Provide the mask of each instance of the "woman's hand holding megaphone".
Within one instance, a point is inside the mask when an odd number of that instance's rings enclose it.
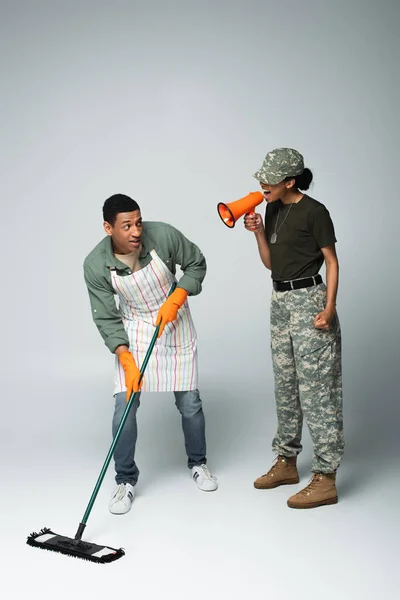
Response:
[[[264,227],[263,220],[261,214],[252,212],[245,214],[244,219],[244,224],[246,229],[256,234],[263,233],[264,231]]]

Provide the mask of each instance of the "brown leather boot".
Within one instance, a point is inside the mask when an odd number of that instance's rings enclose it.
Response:
[[[324,505],[333,504],[338,502],[337,490],[335,485],[336,473],[325,474],[319,473],[313,474],[313,477],[309,484],[301,491],[289,498],[287,503],[290,508],[315,508]]]
[[[282,485],[295,484],[299,482],[299,477],[296,464],[297,462],[297,456],[293,457],[286,457],[279,455],[276,460],[276,461],[268,472],[257,479],[254,483],[254,487],[257,489],[271,489]]]

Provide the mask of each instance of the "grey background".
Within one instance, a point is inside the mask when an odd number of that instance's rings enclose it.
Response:
[[[168,2],[18,1],[0,2],[2,229],[3,249],[1,398],[2,548],[8,566],[2,585],[14,598],[27,591],[35,597],[70,597],[74,590],[104,598],[129,591],[143,598],[241,597],[245,594],[282,598],[375,598],[396,596],[392,559],[398,548],[399,443],[398,256],[399,6],[398,1],[322,0]],[[220,489],[214,496],[197,493],[186,472],[180,424],[170,394],[148,395],[140,410],[138,458],[142,476],[133,510],[121,519],[108,515],[107,502],[114,483],[111,467],[89,522],[87,540],[126,547],[128,556],[114,565],[98,568],[23,546],[28,532],[49,525],[61,534],[73,536],[110,443],[113,360],[93,325],[81,270],[84,257],[103,236],[101,210],[104,199],[116,191],[129,194],[139,202],[145,219],[169,221],[201,247],[209,263],[203,293],[190,301],[199,337],[200,384],[206,412],[210,467],[220,479]],[[334,507],[301,513],[285,508],[293,487],[259,494],[251,487],[254,478],[269,468],[275,417],[269,347],[269,274],[259,261],[254,238],[239,223],[233,231],[224,228],[216,213],[217,201],[233,201],[258,187],[252,176],[267,151],[279,145],[299,148],[316,177],[310,194],[328,206],[335,223],[341,272],[338,308],[343,330],[346,454],[338,476],[340,503]],[[311,453],[307,430],[301,463],[302,485],[308,478]]]

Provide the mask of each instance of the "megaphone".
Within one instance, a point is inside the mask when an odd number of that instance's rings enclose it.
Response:
[[[264,198],[263,194],[258,191],[256,192],[252,192],[239,200],[226,204],[220,202],[217,206],[218,213],[221,219],[229,228],[233,228],[237,220],[244,215],[253,212],[256,206],[257,206],[263,202]]]

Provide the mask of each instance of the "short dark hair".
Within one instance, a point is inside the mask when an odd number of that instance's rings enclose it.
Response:
[[[118,213],[127,212],[132,212],[140,210],[139,206],[135,200],[126,195],[122,194],[114,194],[105,201],[103,207],[103,219],[111,225],[114,226]]]
[[[295,180],[295,187],[300,190],[308,190],[313,179],[313,175],[310,169],[309,168],[305,168],[301,174],[293,177],[287,177],[284,181],[289,181],[293,179]]]

